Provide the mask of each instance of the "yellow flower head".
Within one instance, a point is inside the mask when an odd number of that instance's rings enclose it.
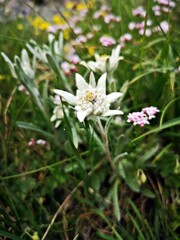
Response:
[[[79,3],[78,5],[77,3],[76,9],[77,11],[81,11],[85,9],[87,9],[87,5],[84,3]]]
[[[93,56],[95,52],[95,47],[94,46],[90,46],[87,48],[90,55]]]
[[[70,1],[66,3],[65,6],[67,9],[72,9],[74,7],[74,3],[71,1]]]
[[[70,28],[65,28],[67,29],[64,29],[63,33],[64,39],[68,40],[70,37],[70,30],[71,32]]]
[[[64,19],[62,18],[58,15],[54,15],[53,18],[53,22],[58,25],[64,25],[65,23]]]
[[[17,26],[18,31],[19,30],[23,30],[24,27],[23,24],[19,23]]]

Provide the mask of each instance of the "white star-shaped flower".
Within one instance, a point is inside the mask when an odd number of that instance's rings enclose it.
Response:
[[[121,96],[122,96],[122,93],[118,92],[114,92],[107,95],[106,94],[106,81],[107,73],[105,73],[101,76],[96,84],[94,75],[91,71],[89,82],[89,85],[85,80],[80,74],[76,73],[75,80],[76,78],[76,84],[77,88],[76,95],[74,95],[68,92],[62,90],[56,89],[54,91],[57,95],[61,96],[66,102],[75,107],[75,109],[77,113],[77,117],[81,123],[82,122],[83,122],[86,117],[89,116],[106,116],[119,115],[123,114],[123,112],[119,110],[110,110],[110,104],[114,102]]]
[[[113,49],[111,54],[110,56],[106,55],[104,55],[100,56],[99,54],[95,54],[95,61],[87,61],[89,62],[82,61],[81,64],[82,65],[91,70],[94,72],[98,72],[103,73],[105,72],[110,73],[114,72],[118,66],[118,62],[123,59],[123,57],[118,55],[120,55],[121,46],[119,44],[117,47]]]

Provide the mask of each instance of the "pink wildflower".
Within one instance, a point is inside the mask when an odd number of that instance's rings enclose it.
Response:
[[[67,62],[62,62],[61,65],[62,69],[64,72],[66,76],[70,76],[72,73],[73,72],[77,72],[77,69],[75,65],[73,64],[71,64]]]
[[[171,10],[167,7],[162,7],[162,11],[166,13],[167,13]]]
[[[108,24],[111,22],[120,22],[121,20],[122,19],[118,16],[116,16],[112,14],[107,14],[104,18],[104,22]]]
[[[136,27],[136,23],[134,22],[130,22],[128,26],[129,30],[134,30]]]
[[[160,24],[160,26],[154,28],[154,29],[155,32],[159,32],[164,31],[162,32],[167,33],[169,30],[169,25],[167,21],[162,21]]]
[[[61,67],[64,72],[67,76],[70,76],[71,74],[70,64],[67,62],[62,62],[61,65]]]
[[[77,35],[82,33],[82,29],[80,27],[76,27],[75,29],[74,27],[74,33]]]
[[[138,6],[137,8],[133,10],[133,16],[139,16],[144,18],[146,16],[146,12],[143,7],[144,6]]]
[[[151,118],[155,118],[155,116],[159,111],[160,110],[156,107],[150,106],[152,107],[147,107],[142,109],[142,112],[146,114],[148,118],[148,120],[153,119]]]
[[[138,125],[142,127],[146,124],[149,124],[149,122],[147,118],[146,114],[145,114],[142,112],[132,112],[134,113],[130,113],[128,114],[128,118],[127,122],[132,123],[134,124],[132,125]]]
[[[169,6],[173,8],[176,7],[176,3],[172,1],[170,1],[169,4]]]
[[[72,72],[77,72],[77,68],[73,63],[70,67],[72,68],[70,68]]]
[[[79,35],[77,39],[77,42],[84,43],[88,40],[87,39],[84,35]]]
[[[136,22],[135,28],[139,30],[142,29],[144,29],[145,25],[144,20],[143,22],[137,23]]]
[[[35,139],[33,138],[32,137],[28,143],[28,146],[34,146],[36,143]]]
[[[18,90],[26,94],[27,95],[29,95],[29,93],[25,86],[21,84],[21,85],[18,86]]]
[[[129,33],[125,33],[127,34],[122,35],[119,40],[120,42],[121,43],[128,42],[132,40],[132,35]]]
[[[115,44],[115,39],[111,37],[106,36],[102,36],[99,40],[102,45],[106,47],[111,46]]]
[[[40,145],[44,145],[43,146],[47,144],[47,142],[46,141],[42,139],[38,139],[36,142],[36,144]]]
[[[151,36],[152,32],[151,29],[146,29],[145,32],[144,34],[144,30],[145,29],[140,29],[139,32],[140,35],[144,35],[145,33],[146,38],[147,37]]]
[[[75,54],[71,57],[71,60],[70,58],[71,63],[76,64],[78,64],[80,60],[79,56]]]
[[[173,1],[165,0],[156,0],[158,3],[165,6],[169,6],[174,8],[176,5],[177,4]]]
[[[161,10],[159,5],[156,5],[152,7],[152,10],[155,11],[160,11]]]

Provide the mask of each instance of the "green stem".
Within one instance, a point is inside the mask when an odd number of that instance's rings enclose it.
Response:
[[[107,159],[109,162],[113,171],[116,172],[117,172],[116,168],[111,157],[109,146],[109,142],[108,139],[107,134],[106,134],[101,122],[100,118],[97,118],[97,127],[100,134],[104,143],[105,147],[106,155]]]

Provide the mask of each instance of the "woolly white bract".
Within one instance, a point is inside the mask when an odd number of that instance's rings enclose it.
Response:
[[[110,104],[116,101],[122,94],[123,93],[118,92],[114,92],[107,95],[106,94],[106,83],[107,73],[105,73],[101,76],[96,85],[94,74],[91,72],[89,80],[89,85],[81,75],[77,73],[75,77],[76,81],[77,90],[75,95],[65,91],[57,89],[54,90],[54,92],[63,98],[66,102],[75,107],[75,109],[77,113],[77,117],[81,123],[82,122],[83,122],[86,117],[89,116],[105,116],[120,115],[124,113],[118,109],[116,110],[110,110]]]
[[[118,62],[124,57],[118,55],[120,55],[121,46],[119,44],[117,47],[113,49],[111,54],[110,56],[104,55],[100,56],[99,54],[95,54],[95,61],[88,61],[87,63],[84,61],[81,62],[81,66],[82,65],[91,70],[94,72],[98,72],[102,73],[107,72],[108,74],[114,72],[118,66]]]

